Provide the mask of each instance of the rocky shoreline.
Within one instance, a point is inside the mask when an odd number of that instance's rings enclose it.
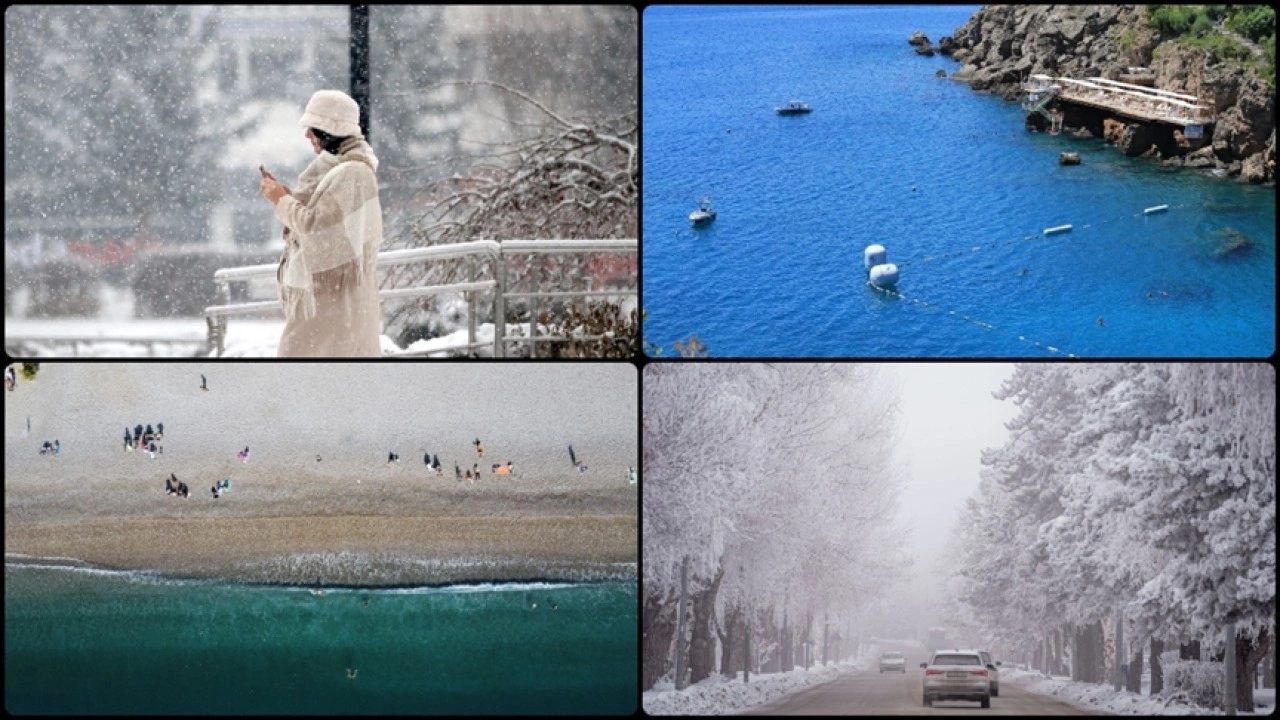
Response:
[[[1148,68],[1145,80],[1157,88],[1199,96],[1212,102],[1217,120],[1201,139],[1187,139],[1180,131],[1118,117],[1066,117],[1065,129],[1080,137],[1103,137],[1128,155],[1155,159],[1170,167],[1202,168],[1256,183],[1275,182],[1274,95],[1263,80],[1238,63],[1220,60],[1212,53],[1164,42],[1147,26],[1140,6],[1020,6],[992,5],[984,6],[950,36],[940,38],[936,51],[962,64],[950,77],[970,85],[971,89],[998,94],[1008,100],[1019,100],[1022,82],[1034,73],[1077,78],[1097,77],[1132,82],[1131,68]],[[919,31],[908,40],[922,56],[935,50],[926,36]]]

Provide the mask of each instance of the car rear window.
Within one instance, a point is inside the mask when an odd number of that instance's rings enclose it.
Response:
[[[883,657],[887,659],[894,659],[903,658],[902,653],[896,652],[888,652],[883,654]]]
[[[947,655],[937,655],[934,659],[933,665],[982,665],[980,658],[976,655],[958,654],[951,654]]]

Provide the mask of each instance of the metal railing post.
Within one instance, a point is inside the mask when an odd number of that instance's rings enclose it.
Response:
[[[494,301],[494,357],[505,358],[505,342],[506,304],[505,300],[507,267],[506,262],[506,256],[500,242],[498,253],[496,258],[495,277],[497,283]]]
[[[539,296],[535,294],[530,298],[529,349],[529,358],[537,358],[537,345],[536,341],[537,329],[537,320],[539,305]],[[535,289],[541,287],[544,265],[540,260],[534,272],[532,287]]]
[[[466,298],[468,306],[468,354],[474,357],[476,353],[476,313],[477,309],[476,296],[476,291],[472,290],[466,293]],[[468,282],[473,284],[476,280],[476,264],[474,255],[467,258],[468,276]]]

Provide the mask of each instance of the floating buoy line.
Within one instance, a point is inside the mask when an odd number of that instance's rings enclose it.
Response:
[[[918,298],[909,298],[893,288],[880,287],[868,280],[867,285],[876,290],[883,293],[925,308],[933,309],[946,315],[971,324],[986,330],[997,330],[994,325],[954,310],[948,310]],[[1016,335],[1019,341],[1051,353],[1064,355],[1068,358],[1077,358],[1077,356],[1052,345],[1034,340],[1022,335]]]
[[[958,311],[945,309],[935,306],[922,299],[908,297],[896,289],[900,276],[900,269],[912,262],[926,263],[942,259],[971,255],[980,251],[1044,237],[1051,237],[1070,234],[1074,229],[1073,224],[1064,224],[1043,229],[1039,235],[1034,234],[1011,240],[994,242],[948,253],[895,263],[888,263],[886,249],[881,245],[869,245],[864,252],[864,267],[868,274],[867,285],[875,290],[921,307],[933,309],[986,330],[996,330],[995,326]],[[1104,226],[1113,222],[1168,212],[1170,205],[1157,205],[1145,208],[1140,212],[1082,226],[1081,230]],[[1018,341],[1053,354],[1061,354],[1071,359],[1079,356],[1054,346],[1017,334]],[[1102,327],[1102,318],[1098,317],[1098,324]],[[1174,208],[1184,208],[1185,204],[1174,206]]]
[[[1077,229],[1071,223],[1043,229],[1040,233],[1025,235],[1021,237],[978,245],[941,254],[899,261],[896,264],[899,269],[914,263],[927,263],[940,260],[972,255],[984,250],[990,250],[1012,245],[1022,242],[1046,238],[1068,237]],[[1172,209],[1186,208],[1188,204],[1174,205],[1160,205],[1146,208],[1139,212],[1116,217],[1111,219],[1080,226],[1079,231],[1101,227],[1118,222],[1167,212]]]

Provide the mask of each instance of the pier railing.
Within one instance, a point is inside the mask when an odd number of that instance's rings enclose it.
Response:
[[[407,265],[419,265],[451,259],[466,259],[466,279],[462,282],[379,289],[381,300],[430,297],[452,293],[461,294],[468,307],[467,343],[449,349],[471,352],[491,347],[494,357],[505,357],[511,345],[527,346],[530,357],[537,357],[539,343],[600,340],[604,337],[539,334],[538,316],[543,303],[575,298],[627,299],[637,297],[639,276],[634,276],[630,287],[602,290],[583,288],[562,288],[552,291],[511,292],[508,283],[511,260],[532,255],[576,255],[600,253],[633,254],[638,253],[638,241],[633,239],[476,241],[431,247],[386,251],[378,255],[378,269]],[[209,352],[217,356],[223,355],[228,320],[232,317],[284,312],[278,299],[231,303],[231,284],[275,280],[277,263],[221,269],[215,272],[214,281],[217,286],[217,304],[205,309]],[[507,334],[508,300],[527,300],[529,334],[513,336]],[[477,339],[477,323],[481,310],[491,310],[494,321],[493,341]],[[400,355],[425,354],[408,352]]]
[[[1033,75],[1024,86],[1029,102],[1039,101],[1052,94],[1065,101],[1096,107],[1143,120],[1179,125],[1208,125],[1216,121],[1212,104],[1192,95],[1100,78],[1079,79]]]

